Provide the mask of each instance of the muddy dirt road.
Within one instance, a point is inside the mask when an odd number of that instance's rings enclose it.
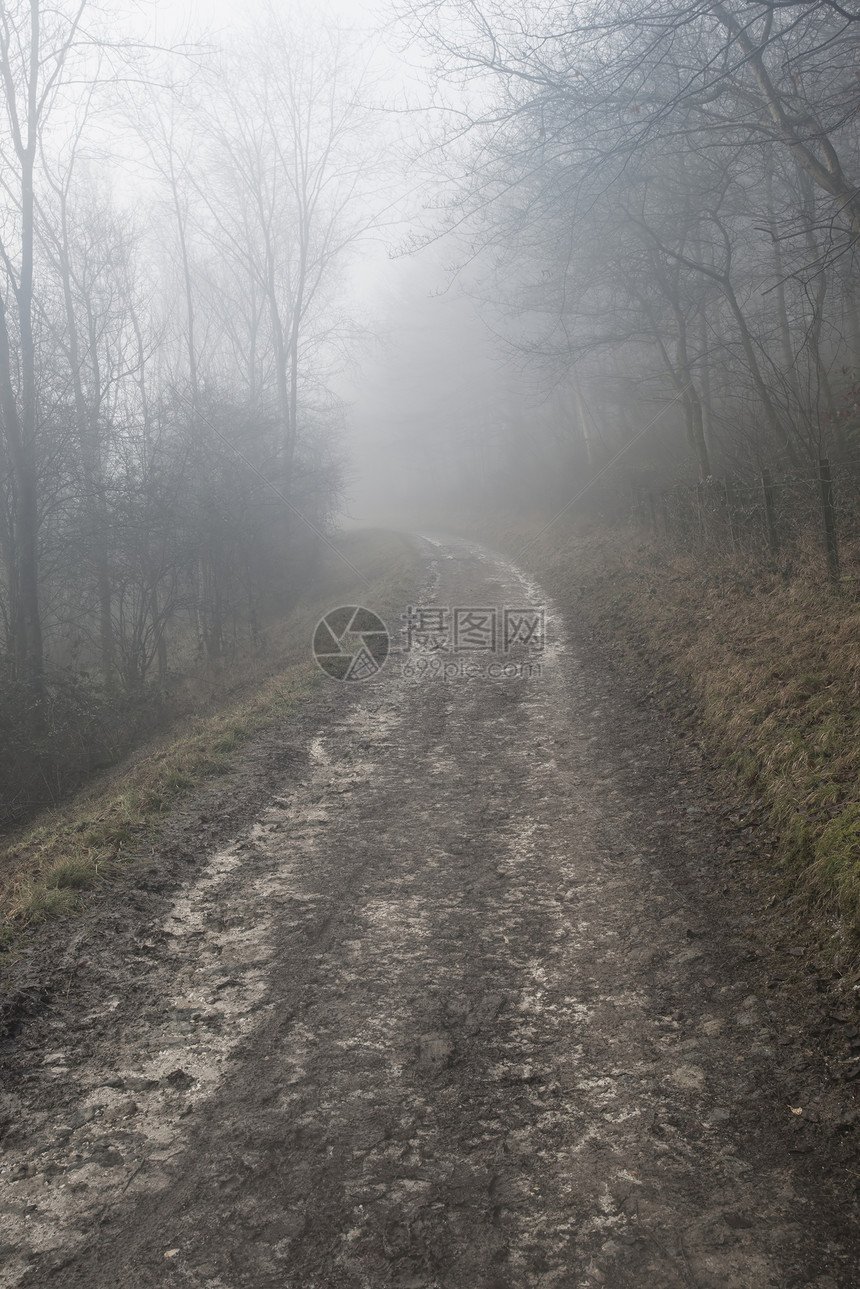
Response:
[[[856,1196],[860,1175],[850,1087],[810,1044],[797,1003],[777,986],[779,951],[759,944],[754,916],[726,890],[732,845],[692,745],[624,693],[608,671],[576,649],[550,605],[544,651],[516,642],[505,661],[531,665],[501,679],[479,674],[489,658],[471,653],[472,674],[442,679],[415,666],[427,647],[393,658],[377,680],[330,689],[300,723],[261,740],[232,775],[177,814],[160,849],[74,923],[45,936],[24,968],[34,996],[50,976],[52,999],[3,1042],[2,1286],[114,1289],[573,1289],[580,1286],[729,1289],[860,1284]],[[511,564],[459,541],[426,541],[425,607],[538,606],[544,594]]]

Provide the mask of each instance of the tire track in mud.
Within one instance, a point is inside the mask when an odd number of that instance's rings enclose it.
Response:
[[[162,926],[161,955],[149,993],[166,999],[167,1014],[105,1031],[96,1056],[72,1071],[85,1121],[52,1142],[50,1115],[33,1120],[35,1144],[19,1146],[2,1216],[4,1245],[22,1249],[3,1285],[327,1289],[571,1289],[575,1286],[847,1286],[855,1283],[848,1189],[832,1171],[816,1176],[814,1157],[796,1155],[794,1106],[835,1114],[814,1064],[778,1056],[775,1039],[791,1021],[764,992],[761,967],[743,963],[713,917],[713,836],[694,805],[683,823],[667,820],[657,764],[666,760],[659,730],[607,752],[607,730],[627,717],[607,681],[582,669],[552,612],[541,678],[407,682],[395,666],[318,734],[302,778],[180,892]],[[541,591],[509,563],[459,541],[430,542],[426,604],[534,604]]]

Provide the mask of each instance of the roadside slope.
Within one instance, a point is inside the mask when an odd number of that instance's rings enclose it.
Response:
[[[297,717],[303,706],[320,694],[325,680],[309,654],[314,627],[322,615],[341,604],[360,603],[377,610],[385,619],[396,617],[416,585],[420,565],[413,545],[400,535],[378,531],[353,532],[340,540],[342,559],[334,548],[327,551],[314,585],[284,621],[270,624],[267,649],[255,659],[223,664],[216,677],[203,676],[211,695],[198,703],[197,715],[180,717],[171,730],[152,740],[108,773],[102,774],[54,811],[48,811],[0,848],[0,1029],[26,1001],[13,985],[16,963],[28,933],[48,919],[73,920],[90,890],[118,878],[123,867],[147,856],[158,839],[161,825],[171,810],[210,780],[228,772],[236,755],[262,733]]]

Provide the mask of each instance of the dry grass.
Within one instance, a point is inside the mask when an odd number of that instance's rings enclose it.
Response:
[[[26,928],[49,918],[76,912],[84,895],[139,849],[143,835],[151,835],[164,815],[184,796],[210,777],[226,770],[232,756],[258,734],[288,718],[297,707],[329,683],[309,657],[313,627],[324,613],[340,604],[360,602],[375,609],[393,625],[414,588],[418,565],[416,555],[404,540],[392,534],[364,532],[342,539],[349,561],[367,579],[364,583],[343,563],[331,555],[309,596],[282,622],[271,626],[268,655],[221,668],[218,676],[195,676],[194,683],[204,696],[199,714],[137,753],[58,809],[51,811],[0,850],[0,941],[10,951]]]
[[[575,608],[627,665],[638,668],[644,684],[658,702],[688,708],[745,798],[763,805],[779,841],[773,859],[775,881],[798,901],[798,914],[811,919],[810,929],[839,971],[860,978],[860,604],[852,577],[840,591],[829,588],[821,575],[821,554],[811,545],[788,577],[730,558],[707,563],[637,533],[561,522],[534,543],[524,557],[556,597]],[[501,534],[505,547],[514,552],[541,526],[537,522]]]

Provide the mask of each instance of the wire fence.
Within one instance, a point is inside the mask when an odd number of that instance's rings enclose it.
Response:
[[[703,555],[741,556],[770,565],[783,565],[809,546],[811,536],[820,552],[822,574],[832,586],[860,580],[860,467],[854,463],[836,464],[823,457],[810,469],[776,477],[764,469],[757,476],[713,478],[695,485],[681,484],[658,492],[634,486],[633,519],[651,530],[656,539],[665,539]]]

